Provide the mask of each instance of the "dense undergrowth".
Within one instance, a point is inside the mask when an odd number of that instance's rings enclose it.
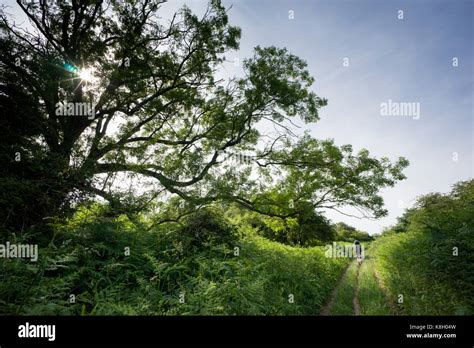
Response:
[[[8,242],[18,244],[39,243],[39,261],[16,258],[2,259],[0,263],[0,314],[47,315],[317,315],[326,301],[351,259],[325,257],[325,246],[288,245],[265,238],[255,221],[238,212],[215,207],[202,209],[186,217],[179,223],[152,224],[153,216],[113,217],[105,205],[94,204],[79,208],[71,219],[51,220],[52,238],[25,233],[20,237],[11,236]],[[357,283],[355,264],[350,267],[331,310],[332,315],[353,314],[352,300],[357,286],[362,315],[386,314],[425,315],[474,314],[474,181],[458,183],[449,195],[432,194],[420,198],[416,206],[405,213],[397,224],[370,243],[369,256],[360,269]]]
[[[108,217],[97,207],[80,209],[71,220],[54,223],[55,235],[48,245],[40,246],[38,262],[33,263],[28,260],[10,259],[0,263],[1,282],[0,287],[0,314],[119,315],[316,315],[347,264],[347,260],[326,258],[323,247],[294,247],[267,240],[259,235],[247,224],[231,224],[217,212],[203,211],[187,219],[181,224],[164,224],[151,228],[143,221],[132,221],[123,216],[116,218]],[[25,239],[10,242],[26,243]]]
[[[461,315],[474,313],[474,180],[457,183],[450,195],[432,194],[420,198],[416,207],[407,211],[398,224],[378,238],[371,244],[371,254],[374,258],[377,271],[395,303],[403,314],[420,315]]]

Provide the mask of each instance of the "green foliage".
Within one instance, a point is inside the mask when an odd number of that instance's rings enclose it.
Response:
[[[392,313],[384,294],[378,283],[374,270],[374,261],[367,255],[359,268],[358,283],[358,299],[359,299],[361,315],[393,315],[397,313]]]
[[[178,240],[183,242],[186,246],[184,247],[192,251],[195,249],[200,249],[219,244],[224,244],[228,246],[233,246],[237,240],[237,232],[234,226],[228,223],[222,214],[223,213],[211,209],[213,208],[204,208],[186,217],[183,222],[183,226],[178,231]]]
[[[432,194],[421,197],[415,207],[407,215],[406,230],[383,234],[372,244],[373,254],[376,258],[376,266],[385,284],[394,298],[398,294],[404,294],[404,302],[401,306],[406,314],[474,314],[474,303],[472,294],[474,294],[474,236],[472,232],[474,228],[474,180],[456,183],[450,194]]]
[[[353,302],[355,294],[356,279],[357,269],[357,262],[352,262],[349,266],[346,272],[345,277],[339,287],[337,291],[335,299],[333,304],[330,310],[330,315],[355,315]]]
[[[102,205],[93,205],[88,208],[79,208],[74,217],[66,221],[55,221],[51,227],[55,232],[53,240],[40,246],[38,263],[17,259],[10,259],[0,263],[1,282],[0,287],[0,314],[81,315],[246,315],[269,315],[316,314],[339,277],[348,260],[326,258],[322,247],[306,248],[291,247],[257,236],[253,228],[245,223],[239,226],[240,233],[215,211],[202,210],[184,220],[182,224],[163,224],[153,227],[139,219],[132,221],[127,216],[111,217]],[[288,303],[290,293],[294,296],[294,303]],[[75,304],[70,302],[72,293],[76,300]],[[126,248],[130,249],[130,255],[126,256]],[[18,243],[22,240],[10,240]]]
[[[368,150],[362,149],[358,153],[354,153],[351,145],[335,146],[333,139],[323,140],[314,139],[307,133],[295,141],[290,138],[283,140],[283,146],[277,151],[271,151],[259,167],[259,174],[266,178],[276,177],[280,178],[273,187],[264,192],[256,194],[253,202],[258,212],[282,216],[292,216],[306,210],[308,202],[313,209],[335,209],[347,205],[359,208],[367,216],[378,218],[386,215],[387,211],[383,208],[384,202],[379,192],[381,188],[394,186],[396,182],[405,179],[403,171],[409,162],[403,157],[392,163],[386,158],[379,159],[371,157]],[[281,176],[281,168],[274,166],[278,164],[284,164],[285,176]],[[291,200],[294,204],[290,205]]]
[[[141,213],[161,198],[165,200],[175,193],[194,207],[230,201],[257,212],[285,218],[305,214],[310,204],[311,210],[349,205],[361,208],[377,217],[385,215],[379,190],[405,178],[402,171],[409,164],[403,157],[392,164],[387,158],[375,159],[365,149],[353,154],[351,145],[336,146],[333,140],[317,140],[306,134],[293,140],[293,132],[286,124],[297,118],[307,123],[319,120],[319,110],[328,103],[312,91],[313,78],[305,61],[284,48],[256,46],[252,56],[243,61],[244,74],[225,83],[214,76],[224,62],[226,52],[239,49],[240,29],[229,24],[228,11],[219,0],[211,1],[201,17],[185,6],[176,12],[171,21],[162,21],[159,13],[166,3],[138,0],[134,1],[87,1],[76,7],[66,2],[58,6],[49,6],[45,1],[32,6],[17,1],[17,10],[30,18],[33,29],[22,28],[6,13],[0,17],[0,161],[13,165],[0,168],[0,229],[20,233],[33,226],[44,233],[44,218],[71,214],[77,204],[99,196],[110,203],[115,215]],[[330,230],[321,216],[309,215],[298,220],[299,232],[290,231],[292,244],[304,244],[313,238],[308,225],[318,225],[319,238],[330,238]],[[93,104],[95,111],[94,117],[63,117],[56,114],[57,101]],[[236,166],[229,153],[240,154],[251,150],[258,160]],[[275,139],[262,131],[261,121],[270,122],[285,130]],[[91,69],[96,79],[85,84],[78,69]],[[23,155],[20,163],[13,162],[13,154],[18,151]],[[127,190],[119,183],[124,179],[132,181]],[[295,208],[288,208],[289,199],[294,199]],[[15,64],[20,56],[22,64]]]
[[[257,233],[271,240],[281,243],[294,246],[311,246],[322,245],[326,242],[330,241],[334,239],[334,232],[328,219],[311,209],[302,212],[293,218],[286,218],[270,217],[255,213],[247,214],[244,220],[257,230]]]
[[[340,222],[333,225],[335,232],[335,240],[341,241],[352,242],[356,240],[361,241],[372,241],[373,237],[366,232],[362,231],[358,231],[357,229],[342,222]]]

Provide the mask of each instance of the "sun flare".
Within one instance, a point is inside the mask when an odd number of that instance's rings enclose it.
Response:
[[[93,74],[93,69],[89,68],[83,68],[85,69],[81,69],[79,73],[79,78],[86,82],[92,82],[96,79],[95,78]]]

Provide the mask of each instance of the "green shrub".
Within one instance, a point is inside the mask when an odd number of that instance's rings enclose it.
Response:
[[[186,217],[184,220],[183,226],[178,230],[179,239],[184,242],[187,248],[191,248],[192,250],[205,248],[212,245],[225,244],[229,246],[232,246],[238,238],[236,228],[226,221],[223,215],[209,208],[202,209]]]
[[[399,223],[395,226],[396,230],[381,236],[370,246],[376,259],[376,267],[388,288],[394,297],[398,294],[404,294],[404,302],[401,306],[406,314],[474,314],[474,233],[474,180],[457,183],[451,193],[445,195],[439,194],[430,194],[420,198],[416,206],[404,215],[403,224]]]
[[[243,224],[238,231],[215,212],[203,211],[185,219],[183,226],[168,224],[150,227],[145,223],[129,220],[126,216],[110,217],[98,206],[79,209],[73,218],[66,221],[57,221],[54,226],[55,236],[49,243],[40,245],[38,262],[33,264],[26,260],[10,259],[0,263],[0,314],[81,315],[301,315],[317,314],[348,260],[326,258],[322,247],[308,248],[289,247],[257,236],[254,229]],[[289,294],[294,295],[295,303],[289,303]],[[125,254],[125,248],[130,248],[130,255]],[[71,295],[75,296],[75,302],[71,302]]]
[[[324,245],[325,243],[334,239],[334,232],[329,220],[323,216],[316,213],[312,210],[308,210],[294,218],[276,218],[263,216],[255,213],[249,214],[245,219],[246,223],[250,224],[256,230],[258,234],[270,240],[293,246],[303,246],[307,247]]]

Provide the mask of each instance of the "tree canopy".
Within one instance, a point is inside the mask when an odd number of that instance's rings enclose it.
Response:
[[[218,1],[211,1],[203,16],[198,16],[185,6],[166,21],[159,16],[165,1],[138,0],[31,2],[18,0],[17,4],[29,19],[32,29],[17,26],[4,9],[0,17],[0,83],[1,113],[0,142],[2,162],[8,164],[0,169],[0,220],[6,230],[17,231],[68,209],[72,203],[100,195],[119,211],[141,211],[153,203],[177,194],[190,208],[218,201],[235,203],[261,214],[285,218],[295,216],[306,210],[336,209],[348,205],[358,208],[363,216],[381,217],[386,213],[379,190],[404,179],[403,170],[409,163],[403,157],[392,163],[387,158],[375,159],[364,149],[355,153],[350,145],[336,146],[333,140],[316,140],[308,133],[299,137],[292,132],[292,120],[299,119],[308,124],[319,120],[319,110],[328,103],[312,90],[314,79],[308,71],[306,62],[283,48],[271,47],[256,47],[252,56],[243,61],[243,76],[217,80],[217,71],[225,61],[225,53],[239,48],[240,29],[229,24],[227,9]],[[57,109],[60,102],[92,105],[94,115],[58,114]],[[232,154],[253,152],[250,161],[236,164]],[[261,122],[273,123],[279,134],[273,135],[262,131]]]

